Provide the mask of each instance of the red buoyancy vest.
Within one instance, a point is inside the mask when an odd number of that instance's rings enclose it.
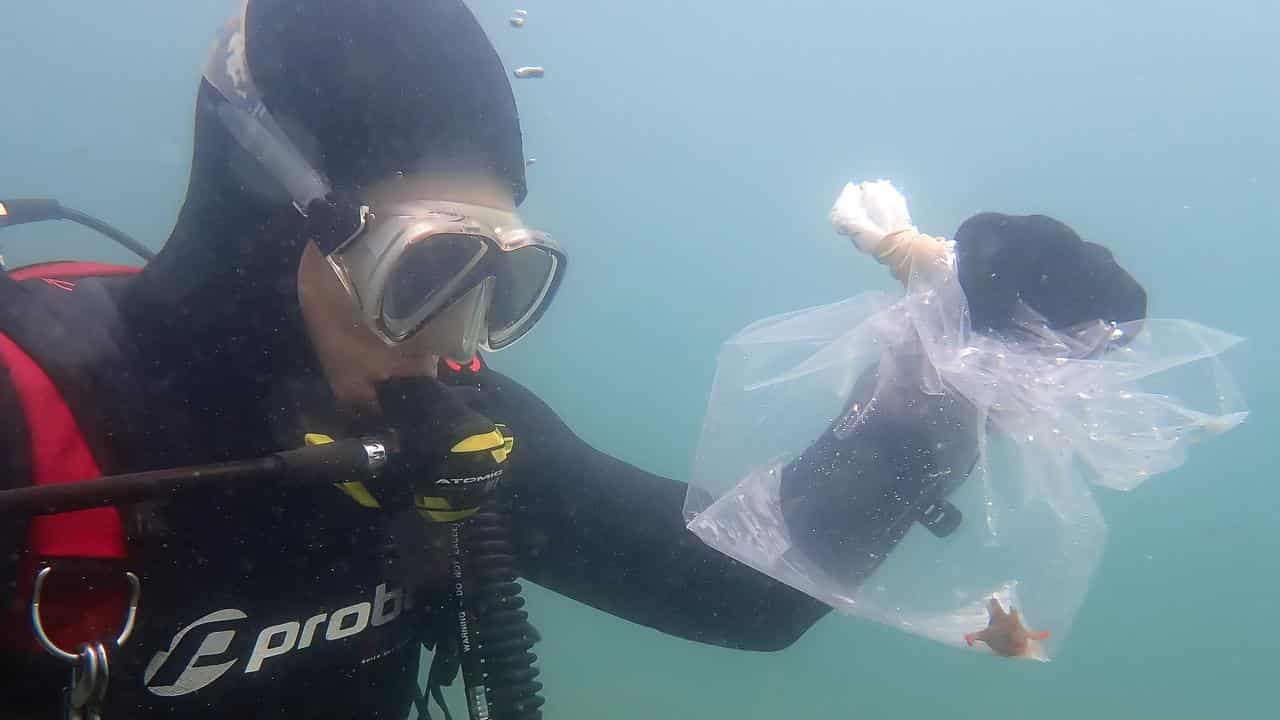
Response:
[[[44,562],[53,566],[42,595],[41,614],[48,636],[61,647],[73,653],[84,642],[109,639],[119,631],[127,602],[128,585],[122,573],[128,558],[123,524],[117,508],[105,507],[31,518],[27,531],[27,545],[19,568],[18,591],[0,621],[0,625],[13,625],[0,634],[9,642],[31,651],[38,647],[30,624],[29,609],[35,573]],[[80,481],[100,477],[103,473],[86,440],[85,431],[102,432],[101,428],[82,428],[59,389],[38,362],[0,328],[0,366],[6,369],[26,422],[32,485],[46,485]],[[21,282],[43,282],[67,292],[74,292],[76,282],[82,278],[132,274],[140,268],[84,262],[59,262],[26,267],[9,272],[9,279]]]

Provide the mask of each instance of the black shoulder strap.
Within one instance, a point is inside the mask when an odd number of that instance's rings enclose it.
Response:
[[[20,282],[0,273],[0,331],[23,349],[44,371],[59,390],[76,420],[96,461],[105,473],[115,466],[115,442],[117,434],[127,426],[126,418],[118,411],[134,385],[134,377],[121,349],[122,326],[115,301],[108,290],[107,282],[125,282],[127,278],[86,278],[73,282],[45,282],[38,279]],[[17,408],[17,417],[22,417],[21,408]]]
[[[22,487],[30,484],[31,468],[30,433],[21,401],[13,382],[9,368],[0,364],[0,489]]]
[[[0,490],[29,486],[32,481],[30,434],[24,411],[7,367],[0,364]],[[17,582],[19,565],[21,558],[18,549],[23,547],[27,524],[23,522],[0,523],[0,592],[5,597],[16,597],[18,592]]]

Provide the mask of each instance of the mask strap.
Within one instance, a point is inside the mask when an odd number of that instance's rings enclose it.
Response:
[[[341,191],[334,191],[309,203],[304,211],[299,209],[305,220],[304,224],[306,237],[314,241],[324,255],[328,256],[346,246],[364,231],[369,221],[375,218],[369,206],[362,203],[352,195]]]

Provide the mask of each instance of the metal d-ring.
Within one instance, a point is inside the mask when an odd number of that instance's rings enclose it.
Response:
[[[105,693],[104,681],[109,673],[105,652],[100,642],[92,645],[84,644],[73,671],[69,700],[72,708],[78,710],[95,703],[100,704],[100,699]]]
[[[31,605],[31,620],[36,637],[42,646],[51,654],[69,663],[75,664],[80,662],[81,654],[70,653],[57,646],[48,636],[43,626],[39,608],[42,591],[47,575],[52,571],[52,566],[45,565],[38,573],[35,580]],[[130,599],[124,624],[115,641],[116,647],[123,646],[130,636],[134,628],[138,604],[140,597],[140,581],[134,573],[126,571],[125,575],[130,584]]]

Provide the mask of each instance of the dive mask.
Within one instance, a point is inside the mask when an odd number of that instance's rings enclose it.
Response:
[[[458,305],[465,326],[461,347],[470,351],[478,346],[489,351],[505,348],[525,334],[537,321],[552,298],[564,272],[566,257],[556,243],[546,234],[526,228],[513,212],[463,203],[418,201],[375,204],[371,207],[328,202],[334,189],[327,177],[302,152],[264,104],[245,57],[243,11],[224,26],[212,48],[204,69],[205,80],[227,100],[215,108],[219,119],[234,138],[281,187],[301,214],[327,206],[338,216],[360,207],[355,232],[347,232],[357,218],[336,218],[342,230],[332,237],[323,232],[315,239],[358,308],[364,323],[388,345],[404,342],[452,306]],[[416,162],[406,159],[407,170],[412,171]]]
[[[463,298],[478,299],[484,314],[477,345],[488,351],[504,348],[519,339],[538,321],[553,297],[565,270],[566,256],[550,235],[524,227],[515,213],[477,205],[439,201],[409,201],[360,207],[360,224],[352,235],[335,247],[321,249],[357,307],[364,323],[388,345],[402,343]]]

